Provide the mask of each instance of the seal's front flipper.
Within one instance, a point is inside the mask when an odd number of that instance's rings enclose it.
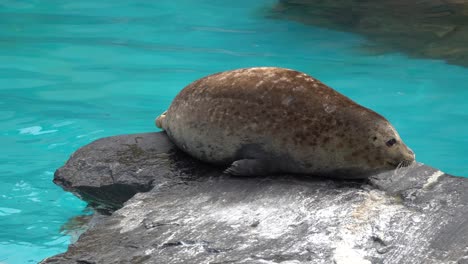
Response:
[[[263,176],[277,172],[278,172],[277,168],[272,162],[267,160],[249,159],[241,159],[243,160],[238,160],[232,163],[230,167],[225,170],[224,173],[236,176]]]

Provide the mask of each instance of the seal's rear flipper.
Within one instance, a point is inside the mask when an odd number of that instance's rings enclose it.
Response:
[[[248,159],[241,159],[243,160],[238,160],[232,163],[230,167],[225,170],[224,173],[236,176],[262,176],[270,174],[277,173],[278,172],[277,167],[272,162],[268,160]]]
[[[164,130],[163,124],[164,120],[166,117],[167,111],[164,112],[159,116],[155,119],[155,125],[159,128],[163,129]]]

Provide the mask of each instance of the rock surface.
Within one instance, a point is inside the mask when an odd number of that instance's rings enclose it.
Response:
[[[176,149],[163,133],[148,133],[105,138],[94,142],[78,150],[63,167],[56,171],[54,182],[81,197],[95,207],[109,214],[90,227],[65,253],[46,259],[41,263],[438,263],[468,263],[468,179],[450,176],[430,167],[420,164],[375,176],[367,181],[341,181],[289,175],[252,178],[239,178],[222,175],[222,168],[216,168],[197,162]]]
[[[279,0],[272,13],[272,17],[290,19],[305,23],[334,29],[354,32],[366,36],[377,45],[366,47],[368,51],[380,53],[387,51],[403,51],[412,56],[437,59],[442,59],[454,64],[468,66],[468,14],[468,0],[427,0],[419,1],[397,0],[390,1],[384,0],[363,1],[359,0]]]

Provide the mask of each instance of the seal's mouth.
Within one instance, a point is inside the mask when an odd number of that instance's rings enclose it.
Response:
[[[415,160],[402,160],[404,161],[396,162],[391,162],[387,161],[387,165],[388,164],[392,166],[397,168],[406,167],[410,166],[414,161]]]

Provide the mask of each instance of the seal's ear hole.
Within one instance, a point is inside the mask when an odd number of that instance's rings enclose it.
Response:
[[[373,139],[373,141],[376,141],[377,139],[378,138],[374,136]]]
[[[386,143],[387,146],[390,147],[397,143],[396,139],[394,138],[393,138],[388,141]]]

